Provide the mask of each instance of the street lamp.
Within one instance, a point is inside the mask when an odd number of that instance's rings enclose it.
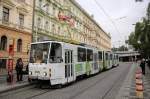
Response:
[[[139,40],[136,42],[139,44],[141,44],[141,41]]]

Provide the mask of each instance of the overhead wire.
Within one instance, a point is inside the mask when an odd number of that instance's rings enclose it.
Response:
[[[94,0],[96,4],[103,12],[108,18],[114,27],[117,33],[120,37],[121,38],[122,38],[120,34],[121,34],[116,25],[109,15],[101,5],[97,0]]]

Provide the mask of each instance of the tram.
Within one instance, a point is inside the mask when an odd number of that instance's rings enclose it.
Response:
[[[53,41],[45,41],[41,42],[31,43],[30,57],[29,62],[29,77],[31,80],[48,81],[50,85],[63,85],[74,81],[78,78],[77,77],[85,75],[88,76],[99,73],[100,71],[112,68],[113,65],[117,65],[118,63],[117,55],[116,55],[111,52],[109,52],[101,51],[96,48],[90,47],[92,46],[83,45],[79,45],[71,44],[63,42]],[[114,54],[114,58],[113,56]]]

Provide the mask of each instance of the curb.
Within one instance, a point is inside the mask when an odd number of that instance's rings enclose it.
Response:
[[[3,90],[0,90],[0,94],[10,91],[11,91],[22,88],[32,85],[33,84],[31,84],[27,82],[28,83],[26,83],[19,85],[15,86],[14,84],[14,86],[10,86],[10,87]]]

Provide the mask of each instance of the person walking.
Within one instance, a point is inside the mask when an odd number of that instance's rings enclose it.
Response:
[[[142,70],[142,74],[145,75],[145,59],[142,59],[140,65],[140,66]]]
[[[17,77],[17,81],[22,81],[22,74],[23,70],[22,72],[23,67],[23,63],[21,58],[20,57],[17,61],[16,66],[15,70],[16,68]]]

